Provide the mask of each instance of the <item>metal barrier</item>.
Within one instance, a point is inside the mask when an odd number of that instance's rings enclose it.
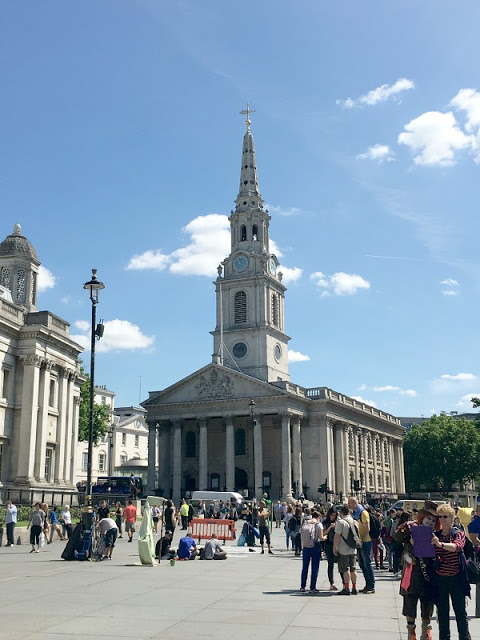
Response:
[[[235,522],[232,520],[208,519],[199,518],[197,519],[192,519],[190,526],[192,532],[191,537],[200,541],[202,539],[210,539],[213,534],[215,534],[217,538],[225,543],[226,540],[235,540]]]

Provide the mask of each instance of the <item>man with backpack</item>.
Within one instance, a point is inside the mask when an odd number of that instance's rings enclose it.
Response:
[[[362,545],[358,552],[359,564],[366,582],[365,588],[359,591],[365,594],[375,594],[375,578],[371,562],[372,548],[372,539],[370,535],[370,517],[368,511],[353,497],[348,498],[348,505],[352,512],[352,518],[358,522],[360,540],[362,540]]]
[[[304,518],[300,530],[300,534],[302,546],[302,563],[301,584],[300,591],[305,593],[309,565],[311,561],[310,592],[312,594],[318,593],[316,586],[319,568],[321,553],[320,543],[324,540],[323,531],[323,526],[319,518],[318,512],[314,511],[311,514],[308,508],[304,512]]]
[[[358,526],[351,516],[348,506],[344,505],[340,508],[338,517],[335,527],[335,534],[333,544],[333,551],[334,555],[338,556],[338,570],[343,579],[344,587],[338,594],[343,596],[350,595],[357,595],[356,582],[356,552],[361,543],[358,530]]]

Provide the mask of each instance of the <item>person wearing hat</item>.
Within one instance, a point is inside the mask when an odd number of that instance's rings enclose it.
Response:
[[[424,507],[418,511],[417,521],[409,521],[399,525],[393,536],[397,543],[402,544],[402,578],[400,586],[400,593],[403,598],[403,606],[402,613],[405,617],[407,624],[408,640],[416,640],[416,622],[418,600],[420,602],[421,615],[422,623],[420,640],[432,640],[431,625],[431,619],[434,607],[432,585],[433,563],[434,557],[422,558],[415,554],[414,536],[413,531],[416,527],[426,527],[431,530],[432,540],[437,523],[436,510],[438,505],[427,500]]]
[[[460,555],[465,545],[465,533],[453,526],[455,511],[449,504],[441,504],[437,509],[437,514],[441,528],[432,538],[432,542],[435,547],[440,561],[439,566],[436,570],[438,622],[439,624],[439,640],[450,640],[450,634],[449,621],[450,599],[454,610],[457,626],[459,640],[472,640],[469,631],[465,600],[465,596],[470,596],[470,586],[466,574],[465,563],[461,561]]]

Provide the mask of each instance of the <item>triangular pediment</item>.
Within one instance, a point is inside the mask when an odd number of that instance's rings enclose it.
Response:
[[[245,398],[273,397],[288,393],[265,382],[223,366],[212,363],[161,391],[152,392],[147,400],[141,403],[147,410],[151,407],[159,404],[190,403],[240,399]]]

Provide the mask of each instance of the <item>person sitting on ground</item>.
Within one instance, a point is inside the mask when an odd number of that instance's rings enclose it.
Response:
[[[206,560],[223,560],[227,558],[227,552],[223,550],[216,535],[212,534],[211,538],[205,545],[203,553],[203,558]]]
[[[194,539],[190,537],[191,533],[187,530],[187,535],[180,539],[177,554],[179,560],[194,560],[198,553],[197,547]]]
[[[102,519],[99,523],[98,528],[99,535],[104,537],[105,545],[105,554],[102,559],[111,559],[113,550],[115,546],[115,542],[117,538],[118,528],[115,521],[111,517],[107,517]]]
[[[166,531],[163,537],[157,541],[155,549],[155,557],[158,558],[168,560],[174,557],[176,552],[171,547],[172,539],[173,535],[171,531]]]

